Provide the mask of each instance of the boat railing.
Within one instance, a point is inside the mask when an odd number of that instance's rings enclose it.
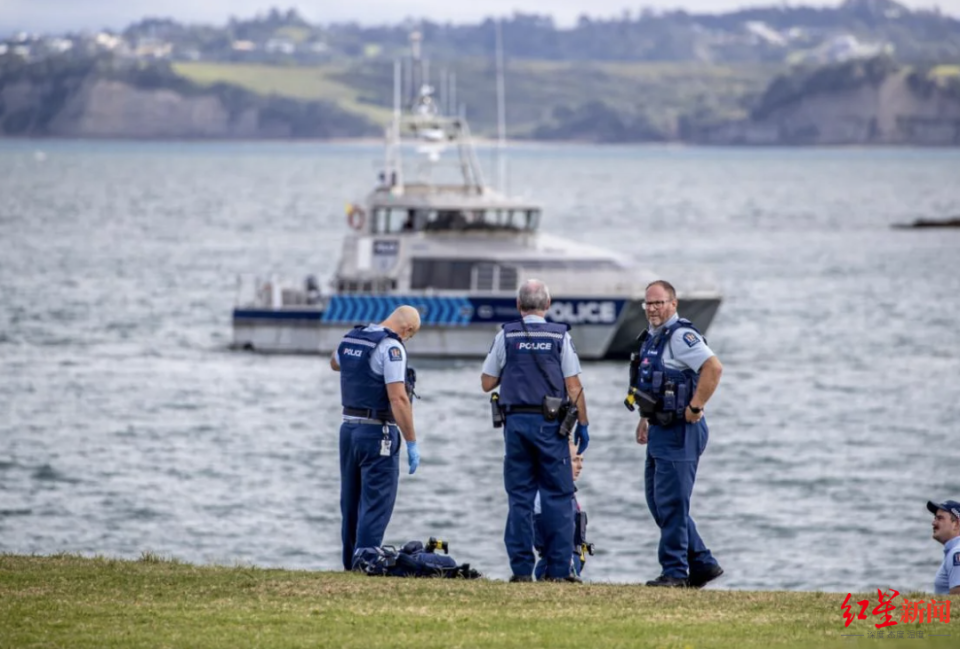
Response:
[[[266,276],[241,275],[238,279],[235,308],[269,309],[274,310],[288,308],[322,308],[328,299],[321,291],[315,278],[311,275],[299,283],[274,275]]]
[[[619,270],[606,270],[585,272],[581,269],[572,269],[556,268],[528,270],[521,267],[518,271],[519,281],[535,278],[545,282],[549,288],[552,295],[623,295],[642,300],[647,282],[644,275],[639,277],[627,271]]]

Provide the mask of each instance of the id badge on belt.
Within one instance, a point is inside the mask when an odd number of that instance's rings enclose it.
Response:
[[[391,442],[389,434],[389,428],[385,423],[383,426],[383,438],[381,441],[380,456],[391,456]]]

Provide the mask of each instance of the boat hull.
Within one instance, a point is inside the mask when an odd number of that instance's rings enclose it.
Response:
[[[509,300],[499,299],[349,296],[324,305],[261,309],[236,308],[233,313],[233,347],[262,353],[329,354],[336,349],[346,331],[355,324],[382,321],[397,304],[409,303],[421,309],[422,325],[420,332],[408,345],[411,356],[421,358],[481,358],[487,355],[494,336],[504,322],[519,319],[519,314]],[[641,301],[612,298],[554,298],[548,319],[570,324],[572,338],[581,360],[611,360],[628,358],[635,347],[636,336],[648,326]],[[680,298],[678,311],[703,332],[707,330],[720,305],[720,297]]]

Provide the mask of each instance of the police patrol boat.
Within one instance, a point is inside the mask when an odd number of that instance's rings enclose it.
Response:
[[[642,304],[646,285],[659,277],[610,252],[540,232],[542,207],[534,202],[511,197],[485,184],[466,118],[443,114],[429,84],[422,84],[408,111],[400,112],[399,63],[395,67],[393,122],[386,128],[386,157],[377,185],[362,204],[350,206],[346,220],[351,229],[343,241],[339,264],[325,294],[312,275],[299,285],[286,285],[275,278],[243,284],[233,313],[233,347],[264,352],[329,354],[336,349],[346,329],[355,324],[383,321],[398,305],[408,304],[420,310],[422,328],[410,344],[410,353],[418,357],[455,358],[484,357],[499,326],[519,318],[515,293],[521,281],[534,277],[547,283],[553,298],[547,319],[571,325],[572,338],[581,359],[627,359],[647,322]],[[680,312],[705,332],[722,300],[717,290],[678,294]],[[406,179],[403,157],[413,151],[419,160],[416,178]]]

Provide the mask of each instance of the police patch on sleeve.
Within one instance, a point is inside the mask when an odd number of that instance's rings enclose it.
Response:
[[[958,552],[953,554],[953,566],[960,566],[960,552]]]
[[[701,339],[692,331],[687,331],[683,336],[683,340],[690,348],[700,343]]]
[[[394,361],[398,362],[403,360],[401,348],[397,347],[390,347],[389,349],[388,356],[390,361],[394,362]]]

